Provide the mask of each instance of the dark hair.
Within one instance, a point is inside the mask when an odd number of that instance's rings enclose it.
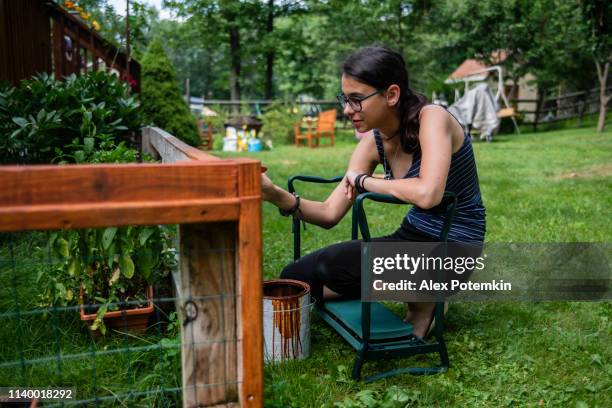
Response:
[[[359,81],[380,90],[385,90],[392,84],[398,85],[400,89],[400,99],[399,103],[400,125],[399,133],[402,150],[408,153],[412,153],[419,149],[418,133],[419,129],[419,112],[427,102],[425,95],[413,92],[409,87],[409,78],[404,59],[400,54],[384,46],[375,45],[361,48],[346,59],[343,65],[343,73],[349,75]]]

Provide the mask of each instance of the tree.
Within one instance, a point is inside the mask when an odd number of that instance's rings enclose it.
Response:
[[[306,94],[319,98],[334,99],[340,88],[340,73],[343,60],[357,48],[374,43],[384,43],[397,48],[397,24],[391,24],[396,17],[396,10],[379,1],[367,0],[359,3],[336,0],[331,0],[327,2],[313,1],[306,2],[305,8],[277,20],[275,30],[278,38],[283,40],[277,47],[277,78],[280,90],[287,96]]]
[[[280,18],[304,11],[306,10],[305,6],[298,0],[267,0],[267,6],[265,12],[265,33],[261,43],[266,61],[265,84],[265,91],[264,95],[265,99],[272,99],[274,96],[274,67],[276,55],[276,50],[280,48],[288,45],[283,37],[276,35],[274,28],[275,19]]]
[[[537,62],[537,56],[529,52],[534,49],[552,11],[550,7],[544,7],[545,0],[529,2],[518,0],[464,0],[452,0],[445,2],[443,20],[447,21],[449,31],[456,35],[455,44],[468,50],[470,54],[488,64],[502,64],[511,77],[518,78],[530,71]],[[502,62],[497,59],[496,51],[504,51],[505,58]]]
[[[275,55],[274,51],[274,47],[269,47],[266,51],[266,73],[265,96],[266,99],[271,99],[273,96],[273,77],[274,59]],[[268,38],[273,32],[274,28],[274,18],[275,14],[274,7],[274,0],[268,0],[267,5],[267,10],[266,33]]]
[[[155,39],[150,44],[141,61],[142,69],[142,110],[145,120],[160,127],[189,144],[195,146],[200,144],[196,119],[190,112],[182,97],[176,81],[176,74],[165,52],[159,39]]]
[[[189,22],[199,25],[204,40],[217,39],[222,38],[229,46],[229,76],[230,96],[232,100],[241,100],[241,82],[243,45],[242,36],[253,31],[253,23],[257,24],[266,9],[260,1],[250,0],[239,1],[235,0],[186,0],[182,1],[172,0],[163,0],[165,5],[178,11],[179,15],[188,18]]]
[[[607,106],[612,96],[612,94],[606,94],[607,83],[610,65],[612,61],[612,2],[604,0],[584,0],[581,2],[583,14],[588,28],[588,36],[587,43],[588,47],[596,66],[597,74],[600,86],[600,108],[597,131],[604,132],[607,110]]]
[[[189,77],[192,91],[205,96],[236,99],[280,96],[286,98],[306,94],[319,98],[331,99],[338,93],[341,64],[346,56],[360,47],[376,43],[387,45],[401,52],[406,59],[413,89],[428,93],[439,86],[452,70],[464,59],[476,57],[492,64],[493,51],[504,50],[506,57],[502,64],[510,77],[516,81],[528,72],[536,74],[539,89],[563,87],[578,90],[592,89],[597,77],[587,73],[592,70],[593,57],[589,53],[588,31],[580,1],[550,0],[447,0],[436,2],[428,0],[391,0],[384,2],[376,0],[165,0],[165,5],[174,8],[186,20],[163,25],[165,40],[181,79]],[[601,77],[605,78],[606,64],[601,63]],[[606,3],[592,0],[593,5]]]
[[[125,7],[120,10],[115,10],[113,6],[106,0],[79,0],[78,3],[86,12],[91,13],[92,17],[100,26],[100,33],[102,37],[119,47],[124,47],[126,39],[125,36],[126,32]],[[130,36],[130,53],[138,59],[142,56],[146,47],[152,36],[152,28],[156,23],[158,19],[158,15],[155,7],[151,6],[140,0],[130,0],[130,16],[129,20]]]
[[[605,41],[600,29],[595,41],[588,38],[588,24],[598,20],[594,18],[587,20],[581,11],[579,3],[560,0],[536,0],[527,2],[520,0],[448,0],[445,5],[445,18],[450,24],[450,31],[457,35],[457,43],[462,44],[474,55],[488,63],[497,62],[490,59],[496,50],[503,50],[507,58],[501,63],[509,74],[515,80],[528,72],[535,74],[538,85],[539,100],[544,99],[544,92],[549,88],[563,86],[586,91],[593,86],[595,77],[588,74],[587,63],[590,58],[589,48],[603,48],[595,45]],[[606,2],[592,1],[600,5],[595,13],[601,17]]]
[[[183,85],[186,79],[190,78],[190,91],[191,95],[220,99],[229,99],[228,64],[228,47],[226,43],[215,37],[209,37],[203,42],[201,26],[192,21],[183,22],[172,20],[162,20],[156,27],[157,34],[164,39],[164,46],[169,58],[176,70],[179,86]]]

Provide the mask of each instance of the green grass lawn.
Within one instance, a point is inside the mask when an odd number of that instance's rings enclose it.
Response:
[[[265,366],[266,407],[362,407],[531,406],[612,407],[612,302],[500,302],[494,303],[452,302],[447,318],[446,339],[452,368],[445,374],[419,377],[403,375],[369,384],[351,381],[349,374],[355,352],[314,315],[311,330],[312,341],[311,356],[306,360]],[[609,242],[612,235],[612,130],[600,135],[591,128],[533,134],[500,136],[492,144],[474,142],[483,199],[487,210],[487,242]],[[139,400],[138,406],[171,406],[180,385],[180,359],[172,347],[177,345],[176,328],[153,327],[145,337],[115,334],[98,343],[90,342],[75,312],[47,316],[20,316],[21,325],[15,316],[0,318],[0,368],[3,363],[25,358],[52,357],[33,366],[0,369],[0,385],[50,385],[61,373],[63,380],[74,384],[85,395],[91,395],[94,384],[105,395],[170,388],[167,400],[158,394]],[[355,142],[348,131],[340,134],[336,147],[313,149],[278,146],[275,150],[253,154],[214,152],[221,157],[245,156],[260,159],[269,168],[268,175],[284,188],[288,177],[295,174],[330,176],[343,174]],[[12,258],[6,241],[0,240],[0,311],[30,309],[36,305],[36,285],[27,261],[38,241],[35,234],[15,245]],[[274,205],[263,204],[264,278],[274,278],[292,258],[292,238],[290,220],[279,215]],[[408,207],[369,204],[368,216],[373,236],[390,233],[398,226]],[[303,241],[303,253],[350,237],[350,216],[330,231],[308,225]],[[60,350],[63,354],[113,351],[115,347],[130,347],[127,352],[59,362],[55,357]],[[307,198],[323,199],[332,186],[298,186],[298,191]],[[366,362],[364,375],[398,366],[406,361]],[[108,406],[129,406],[129,401],[122,397]],[[434,357],[418,357],[417,364],[435,363]],[[15,292],[19,293],[20,304],[15,305]],[[21,257],[16,267],[9,261]],[[401,313],[402,305],[395,305],[394,311]]]
[[[452,368],[445,374],[421,377],[404,375],[366,385],[349,379],[354,351],[325,325],[313,316],[311,357],[304,361],[266,367],[266,403],[270,406],[407,406],[577,406],[604,407],[612,405],[612,304],[583,302],[487,303],[451,303],[446,336]],[[499,136],[494,143],[474,143],[483,198],[487,211],[487,242],[609,242],[612,235],[612,131],[597,135],[592,128],[533,134]],[[254,154],[218,154],[223,157],[246,156],[260,159],[269,169],[268,173],[274,182],[286,188],[286,179],[293,174],[338,175],[343,173],[355,143],[347,131],[334,148],[307,149],[282,146],[273,151]],[[264,203],[264,278],[274,278],[292,258],[292,238],[289,219],[280,217],[275,207]],[[304,233],[303,245],[304,253],[350,237],[350,216],[330,231],[310,225]],[[397,228],[407,208],[372,204],[368,214],[372,234],[383,235]],[[297,190],[307,198],[325,198],[330,187],[305,185]],[[396,362],[366,363],[364,374],[373,373],[376,368],[391,368]]]

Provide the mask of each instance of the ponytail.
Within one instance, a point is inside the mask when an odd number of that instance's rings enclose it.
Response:
[[[400,138],[400,143],[403,151],[407,153],[413,153],[420,149],[419,140],[419,131],[420,123],[419,119],[421,110],[427,103],[426,97],[419,93],[412,93],[400,98],[399,108],[400,122],[399,134]]]

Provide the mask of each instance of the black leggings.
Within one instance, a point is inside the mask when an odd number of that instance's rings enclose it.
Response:
[[[348,298],[359,298],[361,294],[361,240],[351,240],[327,246],[311,253],[286,266],[281,273],[281,278],[288,279],[293,279],[305,282],[310,285],[312,298],[320,302],[323,298],[323,285]],[[370,239],[374,241],[380,241],[438,242],[439,240],[423,234],[404,220],[402,226],[392,234]]]

